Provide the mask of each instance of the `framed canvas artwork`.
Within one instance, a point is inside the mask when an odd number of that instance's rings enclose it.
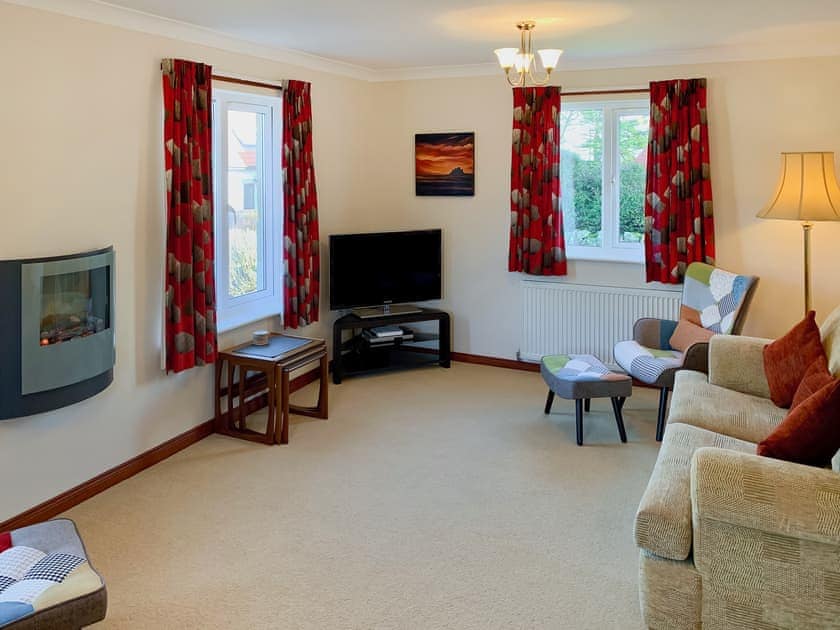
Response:
[[[474,132],[462,132],[460,133],[415,133],[415,184],[417,196],[475,196],[474,179]]]

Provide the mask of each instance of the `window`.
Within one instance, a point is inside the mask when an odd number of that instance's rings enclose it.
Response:
[[[223,331],[280,313],[282,309],[282,271],[281,116],[281,98],[219,89],[213,91],[213,142],[217,310],[218,329]]]
[[[649,119],[649,103],[645,100],[627,101],[572,101],[563,103],[561,114],[561,184],[564,231],[568,258],[573,259],[643,262],[644,197]]]
[[[243,182],[243,210],[254,210],[257,208],[256,203],[256,182]]]

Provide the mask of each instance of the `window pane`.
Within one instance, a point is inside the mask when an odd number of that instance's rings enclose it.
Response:
[[[648,115],[627,113],[619,115],[619,151],[620,161],[619,184],[619,243],[637,243],[643,240],[644,212],[644,199],[649,121]]]
[[[264,122],[264,114],[247,111],[238,111],[231,109],[228,113],[228,147],[227,194],[229,261],[229,296],[238,297],[264,289],[264,263],[262,254],[264,239],[262,172],[263,159],[262,138]]]
[[[566,246],[581,246],[602,247],[602,238],[603,128],[603,111],[599,109],[585,110],[569,110],[561,113],[561,192]]]

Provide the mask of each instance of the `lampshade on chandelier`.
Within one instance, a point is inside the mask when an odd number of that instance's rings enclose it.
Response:
[[[535,21],[524,21],[517,24],[520,34],[520,48],[501,48],[494,51],[510,85],[514,87],[524,86],[529,82],[534,85],[544,85],[549,82],[551,73],[556,67],[563,52],[561,49],[541,49],[536,51],[539,56],[545,73],[542,77],[538,76],[534,52],[532,46],[532,32],[536,25]],[[516,77],[512,78],[511,69],[515,70]]]

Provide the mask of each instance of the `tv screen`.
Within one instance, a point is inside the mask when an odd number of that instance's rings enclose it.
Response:
[[[441,229],[416,231],[336,235],[330,236],[330,306],[332,310],[437,299],[441,298]]]

